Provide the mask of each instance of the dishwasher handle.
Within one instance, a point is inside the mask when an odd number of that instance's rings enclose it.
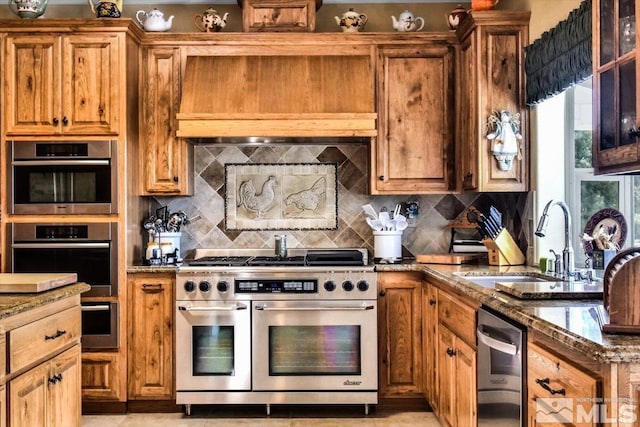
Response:
[[[498,339],[491,336],[482,330],[482,325],[479,325],[477,331],[477,335],[479,342],[483,343],[489,347],[504,353],[511,355],[516,355],[518,351],[518,348],[516,344]]]

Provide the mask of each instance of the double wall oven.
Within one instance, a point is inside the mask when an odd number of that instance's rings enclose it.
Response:
[[[77,273],[79,281],[85,282],[91,285],[91,290],[83,295],[82,308],[82,348],[117,348],[119,343],[118,330],[118,304],[109,297],[118,295],[118,277],[117,266],[118,252],[116,223],[78,223],[9,223],[7,232],[9,245],[8,262],[11,272],[20,273],[38,273],[42,272],[65,273]]]
[[[226,266],[187,265],[179,268],[177,277],[176,306],[176,387],[178,404],[185,404],[189,414],[191,404],[231,403],[266,404],[268,413],[272,404],[364,404],[367,413],[369,404],[377,404],[377,302],[376,273],[360,258],[359,265],[308,265],[314,251],[308,251],[311,255],[286,258],[256,257],[247,256],[239,261],[233,257]],[[337,264],[345,253],[337,251],[336,261],[323,260],[321,264]]]

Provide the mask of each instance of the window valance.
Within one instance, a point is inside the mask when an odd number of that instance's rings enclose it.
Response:
[[[541,37],[525,48],[525,67],[527,79],[527,105],[533,105],[563,91],[572,85],[580,82],[592,75],[592,13],[591,0],[584,0],[578,8],[571,11],[568,17],[551,30],[543,33]]]

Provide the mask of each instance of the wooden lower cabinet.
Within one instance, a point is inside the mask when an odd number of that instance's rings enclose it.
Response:
[[[421,303],[422,293],[421,273],[387,272],[378,274],[379,295],[378,302],[379,348],[379,391],[380,397],[415,397],[422,396],[422,346],[421,329],[422,307]]]
[[[532,427],[537,425],[548,426],[572,425],[579,426],[593,426],[598,425],[598,408],[593,408],[597,398],[602,397],[601,390],[601,381],[584,370],[534,343],[528,342],[527,358],[528,425]]]
[[[423,282],[423,350],[424,371],[423,384],[426,399],[442,425],[460,427],[477,425],[477,356],[475,336],[477,304],[467,300],[463,297],[449,292],[428,279]]]
[[[109,401],[122,402],[126,401],[126,388],[124,383],[125,373],[125,368],[122,364],[123,357],[117,352],[82,352],[82,400],[86,402],[95,401]]]
[[[80,412],[81,402],[79,393],[80,385],[80,346],[76,345],[43,364],[37,366],[17,377],[9,382],[9,426],[34,426],[69,427],[81,425]]]
[[[175,399],[173,345],[175,274],[150,274],[130,274],[128,280],[129,299],[128,322],[129,327],[128,370],[128,400],[170,400]]]

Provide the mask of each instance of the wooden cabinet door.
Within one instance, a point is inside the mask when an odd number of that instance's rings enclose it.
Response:
[[[637,65],[637,39],[634,35],[640,16],[640,6],[637,1],[630,0],[610,1],[595,0],[593,6],[593,96],[594,121],[593,126],[593,164],[595,174],[632,172],[640,170],[640,133],[638,129],[640,106],[640,87],[637,83],[640,79],[640,69]]]
[[[177,124],[176,115],[179,109],[180,95],[181,56],[179,47],[155,47],[146,49],[143,56],[143,83],[141,87],[141,95],[142,105],[140,134],[142,151],[140,157],[143,174],[142,185],[142,194],[155,195],[188,195],[191,191],[190,165],[193,148],[184,140],[176,137]]]
[[[438,300],[438,291],[436,287],[431,285],[427,282],[423,282],[423,334],[422,338],[423,342],[423,388],[426,399],[435,414],[439,415],[438,400],[437,370],[438,340],[437,334],[438,322],[438,308],[437,304]]]
[[[7,135],[49,135],[59,133],[62,118],[61,113],[61,44],[60,37],[55,35],[39,34],[37,35],[13,35],[7,36],[4,43],[5,67],[4,79],[5,89],[5,98],[3,103],[5,118],[5,128]]]
[[[447,426],[455,426],[455,412],[456,408],[455,395],[456,385],[455,360],[452,355],[455,351],[455,335],[445,326],[441,324],[438,326],[437,345],[438,352],[437,359],[437,363],[438,369],[437,373],[438,389],[438,398],[439,418],[440,422]]]
[[[126,73],[119,45],[122,36],[118,35],[98,34],[99,35],[80,34],[63,37],[63,73],[62,84],[63,90],[62,121],[63,133],[68,134],[97,135],[117,135],[120,127],[119,120],[120,106],[125,94]]]
[[[126,367],[121,365],[123,357],[118,353],[114,352],[84,352],[82,355],[81,371],[82,369],[82,401],[110,401],[125,402],[127,397],[125,380],[126,376]]]
[[[422,394],[422,351],[421,328],[421,281],[419,276],[405,273],[380,273],[379,278],[380,297],[379,302],[379,340],[380,374],[379,391],[381,396],[385,397],[412,396]]]
[[[9,382],[9,426],[26,426],[43,427],[48,426],[47,419],[47,409],[46,409],[48,394],[47,389],[49,386],[49,365],[45,363],[34,368],[17,377]]]
[[[130,275],[129,288],[131,292],[129,304],[129,328],[130,332],[128,366],[128,399],[172,399],[174,395],[173,374],[173,359],[174,291],[174,278],[170,275],[150,274]]]
[[[77,345],[54,358],[48,363],[50,367],[49,373],[49,377],[52,381],[49,384],[49,399],[48,406],[50,427],[79,427],[81,424],[81,399],[80,346]]]
[[[525,106],[524,47],[528,44],[529,12],[501,11],[476,11],[460,25],[458,33],[461,37],[460,100],[458,106],[458,118],[457,125],[460,130],[461,166],[460,177],[464,191],[498,192],[527,191],[529,187],[529,164],[528,111]],[[508,170],[501,170],[492,154],[490,141],[486,137],[487,121],[494,111],[506,110],[519,116],[519,132],[524,136],[519,154],[514,158],[512,167]]]
[[[477,424],[477,393],[476,370],[476,350],[469,346],[462,339],[456,339],[455,346],[455,371],[456,375],[455,382],[456,391],[455,395],[456,421],[456,426],[461,427],[475,427]]]
[[[430,46],[383,47],[379,49],[377,66],[379,127],[377,140],[373,142],[371,186],[371,194],[408,194],[444,192],[454,189],[455,184],[454,171],[454,47],[443,44]]]

